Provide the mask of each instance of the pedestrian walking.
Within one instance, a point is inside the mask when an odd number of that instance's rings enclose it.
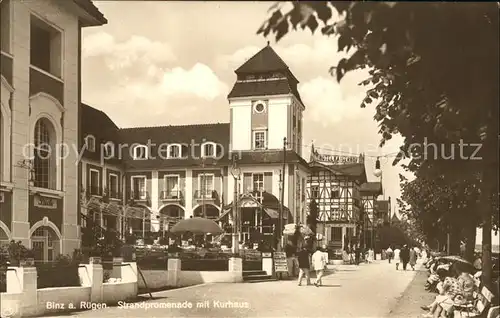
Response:
[[[417,257],[418,255],[416,250],[414,249],[416,248],[411,248],[409,252],[409,263],[413,271],[415,270],[416,260],[417,262]]]
[[[324,253],[321,249],[320,247],[317,247],[316,251],[312,256],[312,261],[313,267],[316,273],[316,279],[314,283],[315,286],[318,287],[323,284],[322,283],[322,277],[324,273],[324,270],[327,264],[327,260]]]
[[[326,263],[329,264],[329,255],[327,245],[323,244],[322,247],[322,251],[325,255]]]
[[[371,263],[374,261],[374,251],[371,247],[368,251],[368,262]]]
[[[393,251],[390,245],[386,251],[386,255],[388,259],[388,261],[390,264],[393,257]]]
[[[301,286],[302,280],[305,275],[307,285],[311,285],[309,272],[310,266],[310,253],[308,249],[304,246],[303,246],[299,252],[297,254],[299,266],[298,286]]]
[[[393,253],[394,257],[394,261],[396,265],[396,270],[400,269],[399,268],[400,260],[401,262],[400,255],[401,251],[397,245]]]
[[[405,244],[401,250],[400,255],[400,256],[403,267],[403,271],[404,269],[406,271],[409,260],[409,256],[410,252],[408,246],[406,245]]]

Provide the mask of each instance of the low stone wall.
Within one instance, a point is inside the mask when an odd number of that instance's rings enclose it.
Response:
[[[228,271],[203,271],[181,270],[182,259],[168,259],[168,268],[164,270],[141,270],[147,285],[151,289],[158,289],[172,287],[182,287],[208,283],[235,283],[243,281],[242,270],[242,262],[241,258],[230,258],[228,261]],[[140,276],[138,282],[138,287],[141,289],[146,288],[144,281]]]
[[[81,286],[37,289],[37,272],[35,267],[9,267],[7,273],[7,293],[0,293],[1,317],[21,317],[38,316],[53,313],[59,313],[67,311],[105,307],[108,304],[114,304],[121,300],[129,300],[136,297],[138,285],[137,278],[137,268],[135,263],[128,263],[116,264],[115,272],[121,279],[116,282],[103,283],[103,269],[101,263],[81,264],[78,271],[80,276]]]
[[[154,290],[168,287],[168,272],[167,268],[162,270],[141,270],[142,273],[147,284],[147,287]],[[141,277],[139,277],[138,282],[138,289],[145,289],[146,285]]]

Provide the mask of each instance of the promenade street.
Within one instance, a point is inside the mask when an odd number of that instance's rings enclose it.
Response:
[[[210,284],[156,293],[153,295],[158,299],[131,304],[140,308],[109,307],[105,309],[67,314],[72,317],[388,317],[390,312],[396,305],[399,299],[418,271],[396,271],[394,264],[389,264],[385,261],[376,261],[375,263],[356,266],[335,266],[336,272],[329,271],[328,275],[323,278],[324,287],[306,286],[297,286],[297,281],[282,281],[258,283],[224,284]],[[180,303],[185,305],[191,304],[192,309],[180,308],[168,308]],[[144,306],[161,307],[144,309]],[[198,303],[203,304],[202,308],[197,308]]]

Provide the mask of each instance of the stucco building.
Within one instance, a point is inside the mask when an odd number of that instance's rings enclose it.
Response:
[[[105,227],[112,228],[122,233],[133,233],[137,236],[151,232],[165,232],[180,219],[196,216],[211,218],[221,223],[230,232],[232,222],[231,203],[234,199],[235,185],[239,195],[240,239],[256,241],[266,236],[270,239],[280,211],[280,180],[284,176],[283,218],[285,223],[305,222],[305,187],[308,170],[307,162],[302,158],[302,134],[304,105],[297,90],[298,81],[285,63],[268,44],[235,71],[236,81],[228,96],[229,123],[129,128],[118,128],[106,114],[88,105],[81,105],[82,121],[82,141],[87,145],[81,165],[82,176],[81,192],[85,193],[82,214],[86,219],[90,210],[94,211],[93,217]],[[233,165],[238,167],[239,175],[234,175]]]
[[[1,0],[0,4],[1,42],[1,60],[0,175],[0,234],[2,242],[10,240],[20,240],[27,246],[35,248],[37,260],[49,260],[59,253],[70,253],[79,246],[78,203],[78,155],[75,150],[78,146],[79,109],[81,89],[80,73],[81,65],[81,28],[106,24],[106,20],[96,7],[88,0],[72,0],[66,1],[44,0],[29,1]]]

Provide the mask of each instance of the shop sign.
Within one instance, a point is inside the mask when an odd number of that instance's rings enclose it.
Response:
[[[286,253],[284,252],[274,252],[273,257],[275,272],[288,272],[288,266],[287,262]]]
[[[35,196],[34,201],[34,206],[46,209],[57,209],[57,202],[55,198],[52,198],[40,196]]]
[[[321,162],[323,162],[333,164],[345,164],[360,163],[360,159],[359,157],[349,156],[329,155],[328,155],[316,153],[314,155],[316,161]]]

